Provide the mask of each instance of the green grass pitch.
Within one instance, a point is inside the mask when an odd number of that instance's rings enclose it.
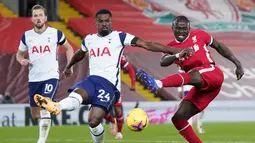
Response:
[[[206,134],[199,134],[204,143],[255,143],[255,123],[205,123]],[[149,125],[144,131],[140,132],[132,132],[124,125],[123,133],[124,137],[123,140],[115,140],[113,136],[110,135],[109,130],[109,126],[105,125],[106,130],[105,143],[160,143],[185,143],[184,139],[182,138],[171,124],[165,125]],[[90,133],[86,124],[82,126],[56,126],[51,128],[48,139],[47,143],[63,143],[67,142],[74,143],[92,143]],[[38,127],[8,127],[4,128],[0,128],[0,143],[36,143],[38,135]]]

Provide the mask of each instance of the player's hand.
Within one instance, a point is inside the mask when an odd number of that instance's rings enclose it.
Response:
[[[187,59],[193,55],[194,54],[194,50],[191,48],[186,48],[182,50],[179,54],[179,58],[183,58]]]
[[[30,62],[28,59],[24,59],[23,60],[22,59],[20,63],[22,66],[26,66],[31,63]]]
[[[65,68],[64,73],[66,78],[67,77],[68,77],[72,75],[73,73],[73,68],[72,67],[70,68]]]
[[[241,67],[237,67],[235,72],[237,77],[237,80],[240,80],[244,74],[244,71],[242,67],[240,66]]]

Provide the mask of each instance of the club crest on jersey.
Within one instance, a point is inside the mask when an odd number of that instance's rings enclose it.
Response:
[[[90,57],[96,57],[107,56],[111,56],[111,53],[108,47],[104,47],[102,50],[102,48],[90,49]]]
[[[192,37],[193,44],[194,43],[198,42],[197,41],[196,35]]]
[[[40,47],[33,46],[32,49],[32,54],[35,53],[44,53],[48,52],[51,53],[51,51],[48,45],[44,46],[38,46]]]

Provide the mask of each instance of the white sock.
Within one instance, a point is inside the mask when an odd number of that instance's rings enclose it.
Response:
[[[41,118],[39,122],[39,138],[37,143],[45,143],[47,139],[48,135],[51,125],[51,117],[50,112],[49,112],[45,110],[41,110],[40,112],[40,116]]]
[[[156,83],[159,88],[162,88],[163,87],[163,83],[159,80],[155,80]]]
[[[191,117],[188,121],[188,122],[192,127],[193,121],[193,117]]]
[[[71,92],[68,97],[60,101],[58,104],[61,110],[74,110],[79,108],[83,100],[80,94],[73,92]]]
[[[104,128],[101,123],[96,127],[94,128],[88,127],[90,128],[90,132],[93,140],[94,142],[95,143],[104,143],[104,136],[105,132],[104,134]]]
[[[202,112],[198,114],[197,123],[197,127],[199,128],[203,125],[203,121],[204,111],[202,111]]]

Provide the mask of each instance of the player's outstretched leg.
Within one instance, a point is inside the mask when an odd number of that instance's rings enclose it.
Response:
[[[201,76],[199,72],[195,70],[188,73],[181,73],[172,75],[160,80],[156,80],[152,77],[146,72],[144,70],[138,69],[136,73],[137,78],[154,93],[159,89],[163,87],[178,87],[189,84],[190,85],[192,85],[196,87],[201,87],[202,85],[202,80]]]
[[[109,123],[110,121],[110,131],[111,135],[115,135],[117,131],[116,128],[117,128],[116,123],[116,119],[110,114],[112,113],[109,113],[104,117],[106,121],[107,120]]]
[[[53,102],[50,98],[42,96],[43,95],[35,94],[34,99],[34,100],[37,105],[43,109],[44,109],[55,115],[58,115],[60,113],[60,109],[57,104],[58,103]]]
[[[122,139],[123,138],[122,131],[123,126],[124,122],[123,111],[122,110],[123,108],[121,103],[121,106],[114,106],[115,113],[117,117],[117,132],[115,138],[116,139]]]
[[[203,120],[204,114],[204,110],[198,114],[197,121],[197,128],[199,133],[201,134],[205,133],[205,131],[203,127]]]
[[[88,96],[87,92],[85,90],[78,88],[77,88],[70,93],[68,97],[64,98],[64,99],[57,103],[58,102],[53,102],[50,98],[44,97],[38,94],[35,95],[34,98],[35,103],[40,107],[48,111],[53,114],[58,115],[61,111],[62,110],[74,110],[79,108],[83,100],[87,98]]]
[[[202,143],[202,142],[196,134],[190,125],[189,126],[188,119],[200,112],[194,104],[191,101],[187,101],[185,100],[180,103],[180,106],[177,111],[172,118],[172,121],[174,125],[181,135],[190,143]]]
[[[95,106],[92,105],[91,109],[90,109],[88,121],[91,135],[94,142],[95,143],[103,143],[104,141],[104,128],[101,123],[104,118],[105,114],[106,114],[105,110],[102,109],[102,108]]]
[[[141,81],[151,92],[155,93],[160,87],[154,78],[155,77],[150,76],[148,73],[141,69],[139,69],[136,71],[136,75],[137,79]],[[162,85],[161,86],[162,88]]]

